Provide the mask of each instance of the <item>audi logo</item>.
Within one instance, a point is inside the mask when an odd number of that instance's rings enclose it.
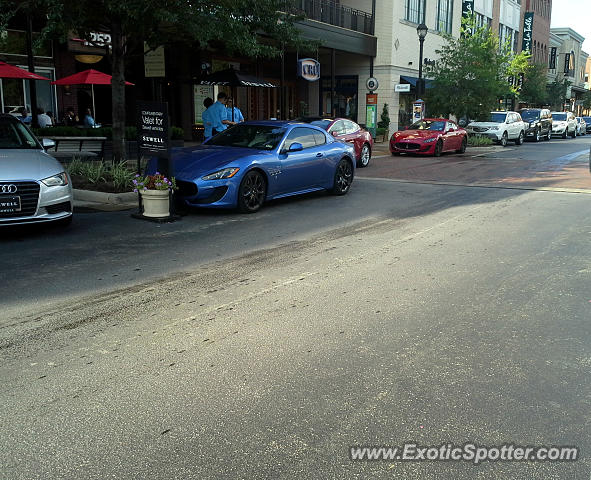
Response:
[[[3,194],[13,194],[17,192],[17,186],[13,184],[10,184],[6,185],[0,185],[0,193]]]

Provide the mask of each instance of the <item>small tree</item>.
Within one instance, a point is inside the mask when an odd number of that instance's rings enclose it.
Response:
[[[582,106],[585,111],[586,111],[588,115],[591,108],[591,91],[587,91],[584,95],[582,101]]]
[[[378,123],[378,128],[382,128],[387,130],[389,127],[390,121],[388,104],[384,102],[383,109],[381,115],[381,119]]]
[[[567,97],[568,88],[571,84],[570,80],[564,79],[561,81],[555,80],[547,86],[547,103],[555,110],[559,111],[563,110]]]
[[[518,76],[526,70],[528,57],[524,52],[514,56],[507,44],[499,48],[499,38],[487,27],[478,28],[473,18],[463,20],[462,30],[463,34],[458,39],[446,34],[446,44],[436,52],[440,58],[434,65],[427,68],[427,75],[433,79],[433,88],[426,94],[430,112],[446,115],[452,114],[458,118],[483,118],[498,105],[498,100],[516,93],[517,87],[510,84],[509,79]]]
[[[531,106],[541,106],[547,104],[547,97],[546,66],[543,64],[533,64],[528,70],[525,75],[523,85],[521,90],[519,93],[519,100]]]

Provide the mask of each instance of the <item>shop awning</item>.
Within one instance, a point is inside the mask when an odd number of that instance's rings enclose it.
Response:
[[[263,79],[250,75],[245,74],[231,68],[216,72],[203,78],[200,82],[203,85],[218,85],[234,87],[258,87],[275,88],[276,85]]]
[[[419,77],[406,76],[402,76],[401,74],[400,79],[401,83],[405,83],[410,84],[414,87],[416,88],[417,83],[419,79],[417,78]],[[426,79],[423,78],[424,82],[425,88],[432,88],[433,84],[432,80]]]

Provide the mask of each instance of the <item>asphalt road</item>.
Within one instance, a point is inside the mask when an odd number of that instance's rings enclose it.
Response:
[[[589,243],[591,225],[590,194],[513,188],[448,185],[359,178],[344,199],[321,195],[271,204],[255,216],[227,213],[195,213],[172,225],[157,225],[131,220],[128,212],[79,214],[68,232],[50,228],[3,233],[1,242],[0,387],[0,479],[145,479],[293,479],[397,478],[404,479],[588,479],[590,475],[591,307]],[[351,462],[348,454],[350,445],[400,445],[411,440],[423,445],[464,444],[574,445],[580,448],[578,462],[488,462],[476,467],[467,462]],[[543,145],[524,145],[524,168],[589,148],[590,136],[563,145],[559,154]]]

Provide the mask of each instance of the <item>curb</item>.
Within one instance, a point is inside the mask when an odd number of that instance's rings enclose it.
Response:
[[[77,189],[73,189],[74,201],[116,205],[137,204],[137,194],[132,192],[116,193],[110,193],[93,191]]]

